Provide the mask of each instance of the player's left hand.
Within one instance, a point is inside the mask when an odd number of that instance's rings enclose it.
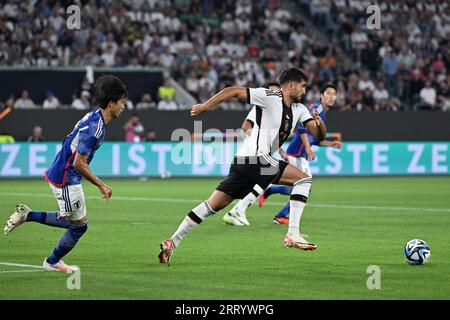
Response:
[[[196,104],[192,106],[191,112],[191,116],[197,116],[201,114],[206,112],[207,110],[207,108],[205,104],[201,103],[202,104]]]
[[[333,141],[332,148],[339,149],[343,148],[342,147],[342,142],[338,141]]]
[[[289,159],[286,153],[280,149],[279,153],[281,157],[285,162],[289,163]]]
[[[108,185],[102,184],[99,188],[99,189],[103,196],[103,199],[107,199],[111,198],[112,194],[112,189],[107,186]]]

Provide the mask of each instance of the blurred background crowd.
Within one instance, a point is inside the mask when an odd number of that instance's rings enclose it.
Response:
[[[168,75],[155,97],[145,92],[139,101],[129,101],[128,108],[136,110],[154,108],[161,110],[176,110],[180,108],[175,101],[175,89],[169,80],[175,80],[198,101],[204,101],[223,88],[232,85],[256,87],[276,79],[281,69],[288,66],[302,67],[310,77],[305,104],[309,104],[319,100],[319,87],[326,82],[334,82],[338,89],[336,110],[381,111],[429,110],[450,111],[450,78],[449,71],[450,6],[448,2],[435,0],[417,1],[412,0],[384,1],[381,5],[381,29],[369,30],[366,24],[366,9],[371,3],[365,0],[306,0],[292,1],[270,0],[154,0],[25,1],[7,0],[2,2],[0,13],[0,65],[31,67],[84,66],[135,68],[164,67]],[[70,106],[62,106],[52,88],[45,92],[41,101],[31,101],[25,87],[1,103],[16,108],[29,108],[38,107],[46,109],[67,108],[88,109],[95,103],[91,84],[86,79],[75,92]],[[70,30],[65,27],[66,15],[65,8],[74,3],[81,6],[81,30]],[[223,108],[236,109],[247,108],[240,104],[225,104]]]

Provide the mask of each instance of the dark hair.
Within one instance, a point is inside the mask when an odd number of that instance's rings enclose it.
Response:
[[[328,88],[332,88],[333,89],[337,92],[337,89],[335,85],[331,83],[326,83],[328,84],[323,85],[320,90],[320,94],[324,94],[324,93]]]
[[[289,82],[300,82],[304,81],[306,82],[308,81],[308,77],[306,76],[304,72],[299,69],[295,68],[286,68],[288,69],[284,69],[279,77],[279,81],[280,85],[283,85]]]
[[[280,87],[280,84],[278,82],[274,81],[266,83],[264,87],[267,88],[271,86],[275,86]]]
[[[125,86],[122,83],[119,78],[111,74],[106,74],[108,75],[103,75],[98,78],[96,82],[95,87],[96,97],[100,108],[104,109],[108,106],[109,102],[116,102],[121,99],[128,98],[128,93]]]

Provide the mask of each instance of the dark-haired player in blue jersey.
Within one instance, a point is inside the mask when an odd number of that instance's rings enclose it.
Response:
[[[312,176],[311,171],[309,166],[309,162],[315,160],[315,155],[311,147],[313,145],[340,149],[342,145],[341,141],[318,140],[305,128],[303,126],[299,125],[293,139],[285,152],[280,148],[279,153],[285,160],[294,165],[309,176]],[[312,107],[316,109],[323,122],[326,123],[326,113],[334,104],[336,100],[336,87],[331,84],[325,84],[320,91],[320,102],[315,103]],[[276,193],[290,195],[291,190],[291,186],[270,186],[259,198],[260,208],[269,196]],[[289,220],[288,218],[290,206],[288,202],[282,210],[273,218],[273,222],[277,224],[289,224]]]
[[[59,212],[48,212],[32,211],[26,204],[18,204],[14,212],[7,221],[4,228],[5,235],[9,234],[17,227],[25,222],[36,222],[54,227],[64,228],[68,230],[63,235],[50,256],[44,259],[43,266],[44,270],[71,272],[79,268],[65,264],[61,259],[73,249],[80,238],[87,230],[88,225],[85,198],[81,184],[82,176],[98,187],[104,199],[110,199],[113,190],[92,173],[89,164],[97,150],[103,142],[105,135],[105,126],[113,120],[118,118],[124,110],[126,99],[128,95],[126,88],[116,76],[110,75],[102,75],[97,81],[95,86],[98,108],[86,114],[75,126],[71,133],[65,137],[60,150],[51,166],[44,174],[59,205]]]

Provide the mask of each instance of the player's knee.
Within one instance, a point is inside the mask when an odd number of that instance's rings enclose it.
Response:
[[[209,198],[206,202],[211,209],[216,212],[220,211],[221,210],[230,204],[233,200],[230,196],[220,191],[216,190]]]
[[[296,186],[302,185],[309,184],[310,187],[312,183],[312,178],[310,176],[306,175],[305,177],[299,179],[293,183],[293,187],[291,188],[295,189]]]
[[[79,234],[83,234],[87,232],[88,228],[88,222],[86,222],[82,224],[77,226],[74,228]]]
[[[300,170],[299,171],[297,177],[297,181],[304,179],[311,179],[311,176],[304,172]]]
[[[299,180],[294,183],[293,186],[291,195],[290,200],[294,201],[298,201],[306,203],[310,192],[312,180],[309,176],[307,177]]]
[[[285,184],[293,186],[294,185],[298,182],[304,179],[311,179],[311,176],[304,172],[293,166],[290,167],[294,167],[290,169],[288,174],[281,179],[282,183]]]
[[[229,204],[226,204],[222,201],[211,201],[207,200],[206,202],[209,206],[214,212],[217,212],[221,210]]]
[[[82,223],[77,225],[72,225],[70,228],[70,233],[74,240],[78,240],[81,236],[87,232],[88,228],[88,222],[86,221]]]
[[[297,184],[302,181],[309,180],[310,184],[312,180],[310,176],[302,172],[300,173],[294,177],[289,181],[291,186],[293,187]]]

